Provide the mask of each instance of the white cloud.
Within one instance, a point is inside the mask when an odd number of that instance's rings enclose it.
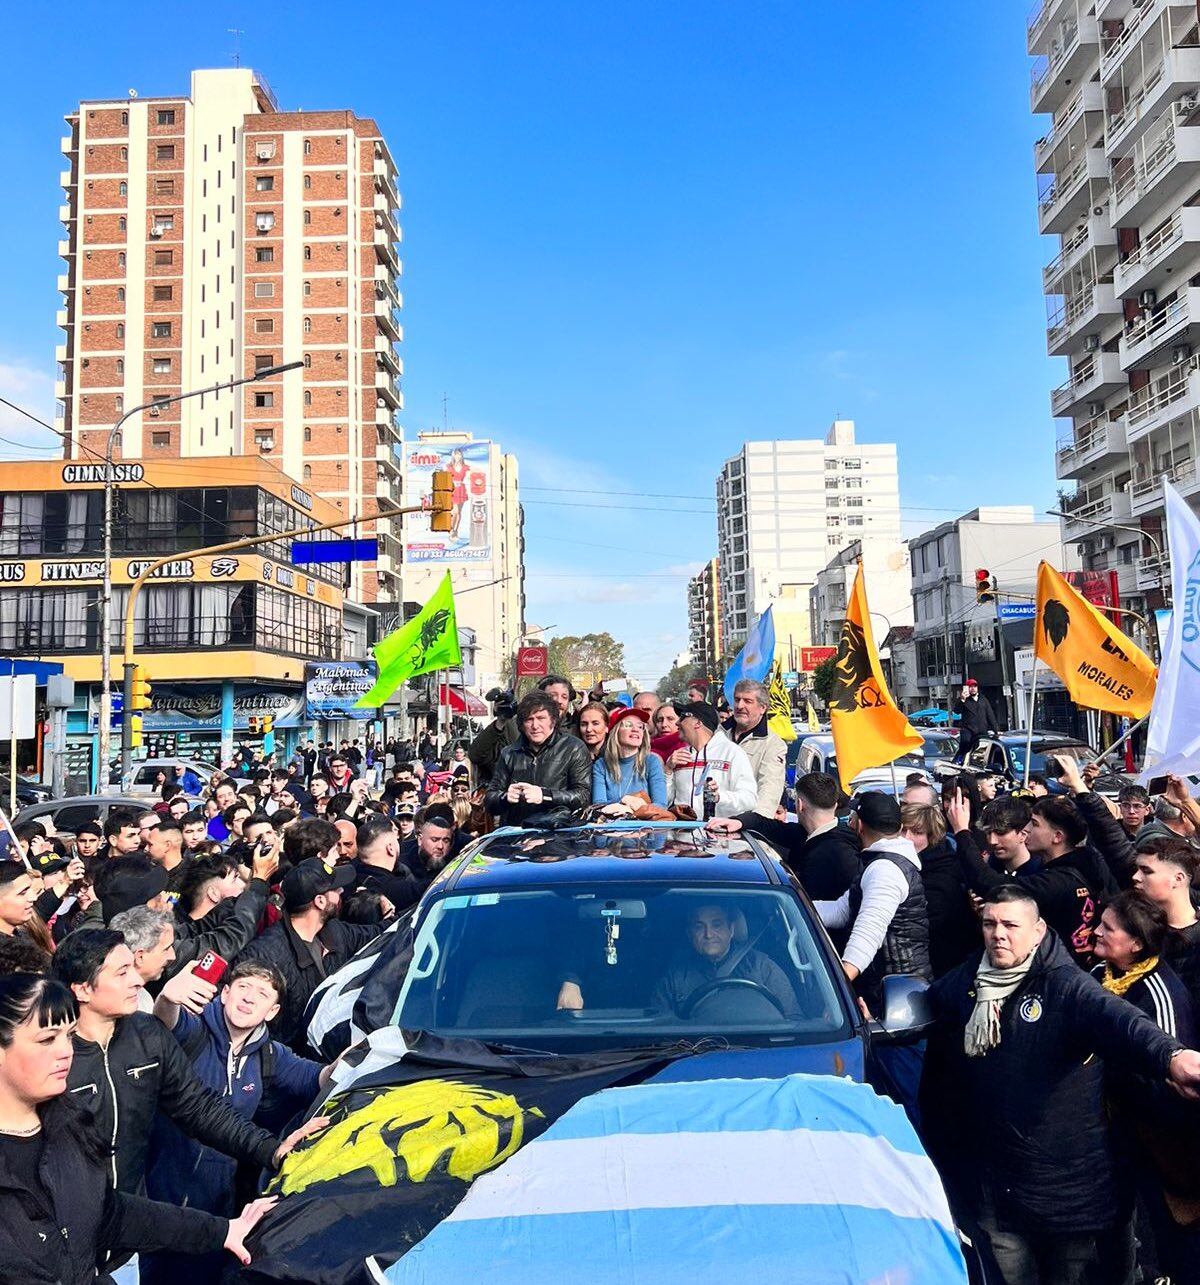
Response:
[[[0,361],[0,396],[20,406],[48,423],[52,423],[54,416],[54,376],[49,372],[21,362]],[[9,451],[18,447],[59,449],[61,441],[56,434],[39,426],[25,416],[0,403],[0,435],[9,440],[0,445]],[[32,457],[34,452],[19,451],[21,457]]]

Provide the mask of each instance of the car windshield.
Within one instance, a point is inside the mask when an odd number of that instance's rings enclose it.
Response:
[[[1034,743],[1030,763],[1030,772],[1046,774],[1047,759],[1072,758],[1082,766],[1091,763],[1096,759],[1096,755],[1088,746],[1077,743],[1067,743],[1061,744],[1049,743],[1041,745]],[[1022,777],[1025,772],[1026,744],[1022,742],[1010,744],[1008,748],[1015,776]]]
[[[393,1016],[397,1026],[515,1046],[562,1052],[651,1045],[683,1038],[723,1037],[736,1044],[809,1043],[850,1034],[849,1018],[800,903],[790,891],[770,888],[680,887],[648,883],[605,884],[598,886],[571,884],[549,889],[451,894],[434,901],[419,928],[413,958]]]

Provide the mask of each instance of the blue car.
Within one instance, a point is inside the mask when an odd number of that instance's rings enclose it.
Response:
[[[481,1261],[494,1285],[539,1285],[574,1270],[590,1285],[796,1279],[794,1265],[804,1261],[806,1282],[905,1279],[963,1284],[968,1271],[939,1179],[902,1110],[865,1083],[879,1047],[920,1038],[926,1026],[922,981],[889,977],[878,1022],[864,1018],[810,900],[782,864],[752,836],[716,837],[697,824],[629,822],[550,831],[503,829],[472,844],[436,878],[411,917],[330,978],[309,1010],[313,1047],[349,1023],[343,1042],[356,1043],[320,1112],[333,1123],[287,1158],[272,1189],[284,1197],[267,1221],[255,1264],[263,1279],[384,1280],[403,1285],[472,1280]],[[364,1255],[371,1271],[363,1278],[349,1270]],[[344,1216],[325,1232],[331,1207]]]

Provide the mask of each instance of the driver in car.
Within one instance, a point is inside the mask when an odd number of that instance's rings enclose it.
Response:
[[[794,992],[784,972],[763,953],[734,941],[737,915],[724,904],[714,902],[697,905],[689,915],[687,926],[689,948],[678,954],[652,992],[651,1007],[656,1010],[670,1010],[682,1016],[693,996],[725,978],[752,982],[777,1000],[786,1018],[799,1018],[799,1009]]]

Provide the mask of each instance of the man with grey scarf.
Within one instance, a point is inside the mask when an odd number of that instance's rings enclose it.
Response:
[[[1110,1267],[1131,1249],[1127,1202],[1121,1199],[1103,1104],[1103,1059],[1170,1084],[1189,1097],[1200,1097],[1200,1053],[1184,1049],[1126,1001],[1108,992],[1077,965],[1069,951],[1041,919],[1036,901],[1015,881],[989,892],[982,909],[983,950],[934,983],[929,992],[937,1022],[927,1055],[921,1101],[929,1146],[946,1179],[957,1215],[980,1232],[980,1247],[996,1278],[1008,1285],[1080,1285],[1099,1279],[1101,1261]]]

